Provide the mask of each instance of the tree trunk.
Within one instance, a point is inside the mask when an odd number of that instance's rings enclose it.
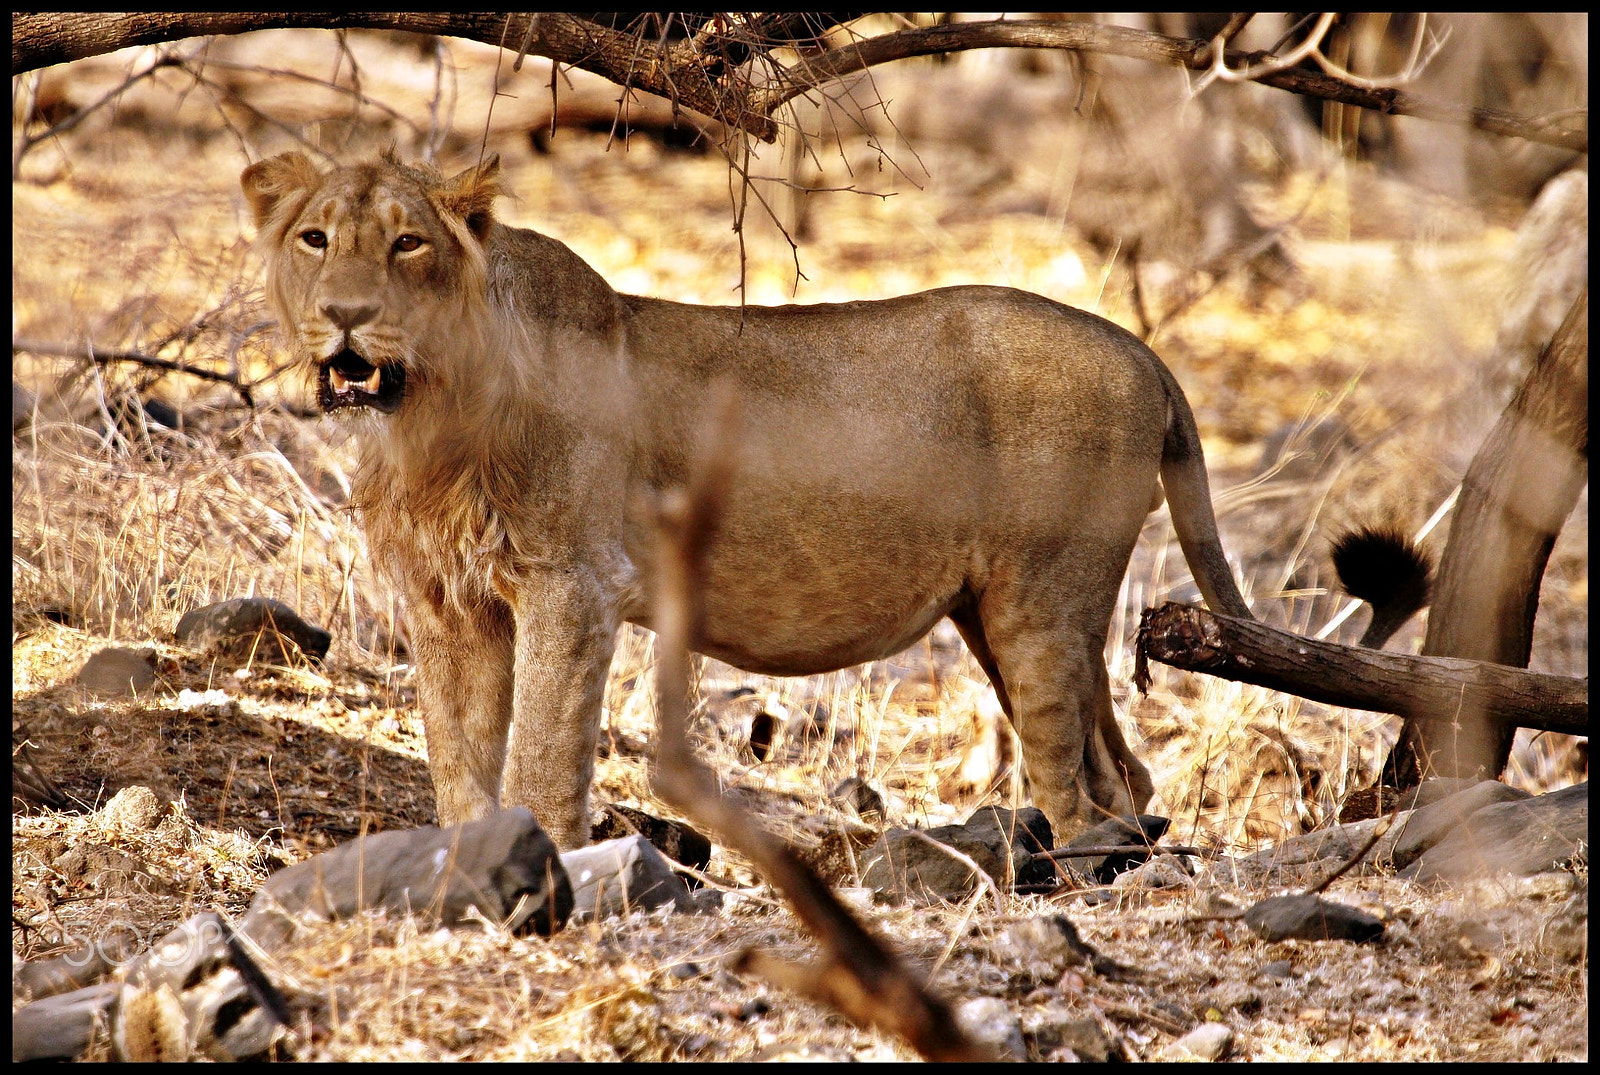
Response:
[[[1587,286],[1468,467],[1437,579],[1423,655],[1465,658],[1525,668],[1528,663],[1541,580],[1556,537],[1587,480]],[[1456,710],[1409,716],[1384,771],[1383,783],[1406,788],[1429,776],[1497,778],[1507,761],[1515,728],[1493,719],[1481,706],[1464,704]]]

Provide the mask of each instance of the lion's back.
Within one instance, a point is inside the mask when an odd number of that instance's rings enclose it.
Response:
[[[491,297],[530,322],[549,322],[611,332],[625,314],[619,297],[599,273],[562,242],[537,232],[495,223],[487,243]]]

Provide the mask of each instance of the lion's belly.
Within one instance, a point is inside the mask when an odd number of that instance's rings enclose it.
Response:
[[[798,484],[760,484],[761,494],[748,486],[727,505],[708,555],[700,651],[748,671],[778,675],[808,675],[850,666],[897,653],[931,629],[963,591],[971,575],[974,547],[970,508],[954,497],[943,511],[859,487],[848,494],[832,483],[826,491]],[[630,550],[632,561],[644,568],[640,596],[649,592],[649,550]],[[649,626],[649,609],[635,608],[629,618]]]
[[[962,586],[955,571],[889,573],[882,562],[841,562],[829,571],[813,563],[777,559],[759,566],[730,564],[714,565],[707,586],[702,652],[749,671],[774,675],[805,675],[825,672],[890,656],[920,638],[946,613]]]

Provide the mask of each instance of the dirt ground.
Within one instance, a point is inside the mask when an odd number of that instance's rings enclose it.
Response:
[[[261,378],[281,360],[266,318],[236,175],[251,160],[284,147],[277,127],[250,125],[176,81],[29,147],[13,180],[13,339],[50,344],[17,354],[14,375],[39,401],[13,448],[13,766],[47,775],[65,809],[13,808],[13,952],[30,960],[121,931],[150,940],[202,908],[240,914],[266,873],[363,832],[431,823],[433,806],[398,600],[367,562],[354,519],[341,507],[355,453],[337,427],[272,406],[304,406],[305,387],[286,375],[262,384],[250,411],[225,384],[72,355],[124,349]],[[509,177],[501,216],[563,239],[621,290],[707,303],[737,302],[743,249],[745,296],[756,303],[880,297],[965,281],[1012,285],[1085,307],[1139,331],[1141,312],[1176,310],[1154,343],[1188,392],[1201,426],[1224,538],[1260,616],[1314,634],[1344,602],[1328,592],[1327,538],[1353,521],[1387,520],[1415,532],[1445,499],[1514,387],[1495,335],[1519,277],[1516,206],[1454,202],[1342,162],[1256,181],[1246,193],[1254,212],[1283,230],[1297,270],[1282,286],[1161,261],[1131,264],[1074,227],[1070,197],[1016,210],[1039,185],[1070,189],[1056,161],[1021,155],[996,177],[950,144],[847,141],[821,150],[825,186],[857,188],[809,195],[809,237],[794,254],[770,224],[737,235],[725,160],[565,128],[539,153],[526,136],[542,82],[531,72],[487,126]],[[951,1004],[995,996],[1014,1014],[1027,1059],[1086,1055],[1079,1023],[1092,1023],[1114,1056],[1148,1060],[1197,1021],[1226,1023],[1237,1060],[1561,1060],[1587,1057],[1587,952],[1553,940],[1548,927],[1587,876],[1426,889],[1392,878],[1344,878],[1327,893],[1385,919],[1380,944],[1262,942],[1216,912],[1271,893],[1234,889],[1131,892],[1091,907],[1070,895],[1011,897],[922,910],[858,903]],[[372,919],[329,926],[274,967],[300,1024],[283,1054],[298,1059],[740,1060],[809,1050],[829,1059],[913,1059],[907,1048],[722,966],[750,945],[804,960],[810,943],[749,867],[718,850],[710,871],[735,891],[718,915],[614,918],[541,940]],[[826,792],[846,776],[862,776],[885,795],[890,824],[939,825],[1020,793],[994,746],[997,706],[980,672],[947,628],[892,661],[806,680],[766,680],[705,664],[698,747],[771,827],[804,846],[854,822]],[[1328,822],[1349,793],[1371,783],[1397,731],[1397,721],[1161,668],[1145,696],[1129,684],[1139,609],[1193,594],[1163,512],[1140,539],[1107,651],[1119,721],[1152,770],[1173,841],[1243,852]],[[172,644],[174,622],[187,609],[251,592],[283,599],[336,636],[324,665],[293,668],[212,660]],[[595,797],[664,812],[647,794],[653,654],[647,633],[629,630],[612,669]],[[1557,674],[1587,675],[1587,494],[1559,539],[1543,585],[1532,667]],[[1012,923],[1057,912],[1133,974],[1119,981],[1030,953],[1007,939]],[[134,700],[97,697],[73,683],[85,659],[107,644],[155,646],[157,685]],[[1586,779],[1586,741],[1522,733],[1506,780],[1534,792]],[[368,92],[414,114],[430,93],[400,45],[359,38]],[[469,164],[482,138],[488,51],[462,46],[451,164]],[[184,442],[107,432],[121,392],[154,393],[194,416]],[[1329,469],[1261,472],[1265,443],[1321,422],[1345,444]],[[157,828],[132,832],[95,811],[130,785],[147,785],[175,805]],[[120,54],[42,87],[92,101],[136,62]],[[750,715],[763,707],[795,730],[788,747],[757,763],[746,747]],[[232,62],[296,53],[325,76],[322,37],[269,38]],[[244,71],[240,95],[267,110],[284,81]],[[1390,646],[1415,652],[1422,628],[1414,622]],[[1361,611],[1333,637],[1353,642],[1365,620]]]

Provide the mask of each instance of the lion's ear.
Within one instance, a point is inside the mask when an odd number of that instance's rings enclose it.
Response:
[[[240,182],[258,228],[265,226],[286,197],[313,189],[321,180],[321,175],[311,161],[302,153],[290,152],[255,163],[244,170]]]
[[[470,168],[447,180],[437,189],[436,196],[439,206],[444,210],[460,218],[480,242],[485,240],[493,220],[492,209],[494,199],[501,193],[500,176],[500,156],[493,154],[478,166]]]

